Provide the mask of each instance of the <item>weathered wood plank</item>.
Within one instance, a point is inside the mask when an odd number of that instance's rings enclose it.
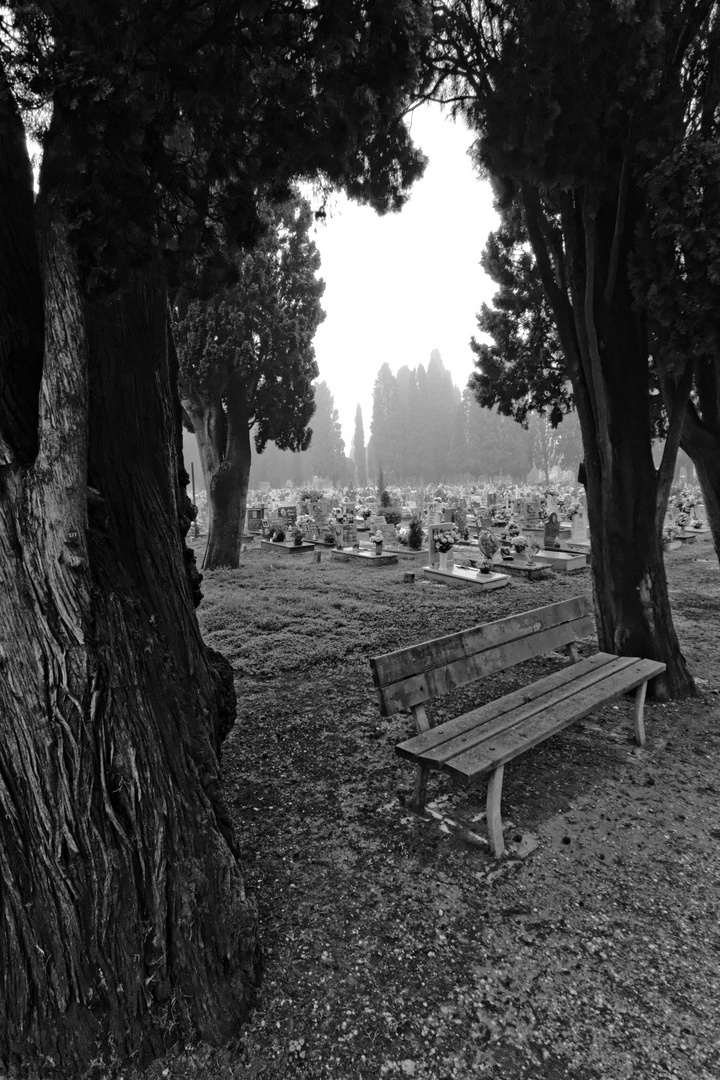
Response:
[[[403,756],[411,760],[421,760],[432,768],[440,768],[445,762],[482,744],[493,742],[507,731],[524,723],[540,713],[555,710],[560,703],[602,682],[632,666],[637,662],[637,658],[620,658],[607,654],[594,654],[605,660],[578,672],[579,664],[558,674],[566,676],[563,681],[556,680],[553,685],[547,685],[544,679],[525,688],[524,702],[519,706],[506,708],[506,698],[501,698],[496,703],[495,716],[480,717],[474,726],[460,734],[443,738],[445,724],[433,729],[431,734],[438,733],[433,745],[412,754],[412,742],[418,743],[417,738],[404,744],[407,749]]]
[[[534,609],[455,633],[372,658],[370,662],[376,687],[381,688],[433,668],[458,661],[490,647],[502,644],[541,629],[579,619],[590,614],[591,609],[588,597],[581,596]]]
[[[467,685],[495,672],[504,670],[524,661],[562,647],[579,637],[587,636],[593,632],[594,624],[588,615],[573,621],[528,633],[504,644],[489,647],[451,663],[435,666],[431,669],[378,690],[383,715],[388,715],[446,694],[453,690]]]
[[[606,665],[614,659],[612,654],[596,653],[575,665],[563,668],[546,676],[534,683],[470,711],[396,745],[396,752],[407,760],[416,761],[420,755],[424,756],[447,742],[472,731],[480,725],[496,720],[506,724],[505,715],[536,700],[537,693],[544,691],[548,693]]]
[[[492,771],[587,715],[596,708],[639,686],[665,670],[665,665],[656,661],[640,659],[630,666],[591,687],[587,687],[559,704],[551,711],[542,713],[498,736],[491,745],[484,743],[444,763],[445,770],[455,777],[467,781]]]

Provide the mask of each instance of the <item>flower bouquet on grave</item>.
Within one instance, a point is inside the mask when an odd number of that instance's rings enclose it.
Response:
[[[688,526],[690,522],[690,518],[689,513],[681,512],[676,515],[675,520],[675,524],[679,530],[684,530]]]
[[[677,539],[680,533],[680,529],[674,524],[671,523],[664,526],[661,539],[663,544],[668,544]]]
[[[281,527],[277,527],[273,530],[271,530],[270,536],[270,540],[275,543],[281,543],[285,541],[285,530]]]
[[[447,554],[453,547],[455,543],[455,537],[451,531],[446,531],[444,532],[435,534],[434,544],[435,552]]]
[[[301,546],[303,542],[303,533],[300,527],[295,527],[292,532],[293,544],[296,546]]]
[[[512,547],[517,554],[521,554],[528,548],[529,540],[522,534],[520,533],[512,537]]]
[[[382,531],[378,528],[376,532],[370,537],[371,542],[375,543],[375,554],[378,555],[382,554],[382,549],[384,537]]]

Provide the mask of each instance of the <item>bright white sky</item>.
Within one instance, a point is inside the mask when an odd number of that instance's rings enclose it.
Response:
[[[490,185],[478,178],[466,153],[473,139],[463,124],[444,116],[437,105],[416,110],[412,120],[413,138],[430,159],[424,176],[415,186],[408,202],[399,214],[378,215],[372,210],[337,197],[325,223],[318,223],[314,237],[322,258],[321,276],[327,284],[322,303],[327,317],[316,334],[315,345],[320,379],[328,384],[341,420],[346,453],[351,450],[357,404],[361,405],[366,443],[370,436],[373,385],[380,366],[386,361],[394,373],[402,366],[427,365],[432,350],[437,348],[456,385],[463,390],[474,365],[469,340],[477,332],[476,315],[483,301],[489,301],[498,287],[483,272],[478,263],[489,232],[498,226]]]

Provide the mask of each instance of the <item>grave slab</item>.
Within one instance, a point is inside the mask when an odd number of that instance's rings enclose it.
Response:
[[[396,565],[398,562],[398,554],[382,552],[379,556],[369,550],[345,549],[332,548],[331,553],[331,560],[336,561],[352,563],[359,563],[365,566],[372,566],[379,567],[391,565]]]
[[[541,562],[549,563],[553,570],[561,572],[571,572],[582,569],[587,568],[587,557],[585,553],[568,551],[543,549],[538,552],[537,557]]]
[[[509,560],[496,556],[494,564],[502,573],[506,573],[512,576],[524,577],[528,580],[537,580],[544,579],[547,575],[547,571],[552,569],[551,563],[535,559],[533,563],[529,563],[520,556]]]
[[[304,541],[298,546],[292,542],[275,542],[264,539],[260,539],[260,548],[264,550],[283,555],[301,555],[311,553],[315,548],[315,544]]]
[[[454,566],[452,569],[442,570],[436,567],[425,566],[422,571],[425,578],[434,582],[452,587],[469,588],[479,591],[485,591],[507,586],[510,582],[510,576],[492,571],[486,574],[480,574],[478,570],[467,567]]]

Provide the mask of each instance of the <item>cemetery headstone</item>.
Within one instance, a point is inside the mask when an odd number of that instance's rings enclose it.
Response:
[[[549,516],[545,524],[544,533],[544,547],[548,550],[560,547],[559,535],[560,533],[560,525],[557,513],[553,511]]]
[[[265,508],[261,506],[259,507],[248,507],[247,512],[247,532],[253,534],[258,534],[263,532],[263,521],[265,512]]]
[[[587,540],[588,534],[587,525],[584,508],[581,505],[579,509],[572,519],[571,524],[571,541],[576,542]]]
[[[524,499],[524,528],[533,529],[540,527],[540,502],[538,498]]]

